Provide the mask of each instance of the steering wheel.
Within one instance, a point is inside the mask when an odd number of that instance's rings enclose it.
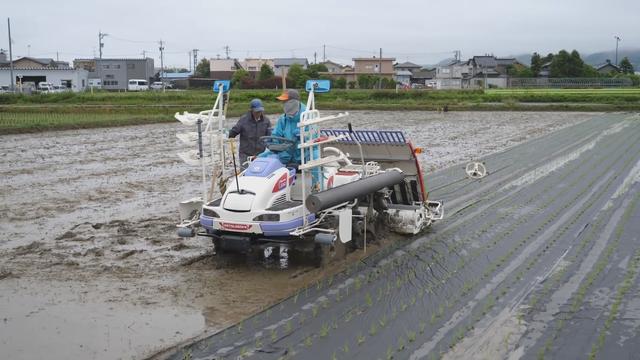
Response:
[[[263,136],[258,139],[265,145],[264,146],[272,152],[276,153],[285,151],[289,150],[292,146],[296,144],[296,142],[290,139],[284,137],[272,136]]]

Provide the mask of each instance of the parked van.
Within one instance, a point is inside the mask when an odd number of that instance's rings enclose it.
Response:
[[[144,91],[149,90],[149,86],[148,81],[140,79],[132,79],[128,81],[128,91]]]
[[[52,84],[44,82],[40,82],[38,85],[38,91],[42,92],[43,93],[49,93],[54,92],[54,88]]]

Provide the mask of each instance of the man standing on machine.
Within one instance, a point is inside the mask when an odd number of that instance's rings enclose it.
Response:
[[[248,157],[254,157],[265,150],[265,145],[260,141],[260,137],[271,135],[271,124],[269,118],[264,115],[264,108],[261,99],[253,99],[250,103],[250,110],[240,117],[238,121],[229,132],[228,137],[233,138],[240,134],[239,156],[238,158],[240,166],[244,167]]]

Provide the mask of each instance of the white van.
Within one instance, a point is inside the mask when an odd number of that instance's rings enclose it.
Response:
[[[149,88],[148,81],[140,79],[132,79],[128,81],[128,91],[144,91],[149,90]]]
[[[38,85],[38,90],[42,93],[49,93],[54,92],[54,89],[53,84],[44,82],[40,82]]]

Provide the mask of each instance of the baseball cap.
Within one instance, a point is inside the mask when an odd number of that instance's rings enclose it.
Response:
[[[300,96],[297,90],[293,89],[289,89],[284,92],[279,97],[278,95],[277,99],[282,101],[293,100],[300,100]]]
[[[259,99],[252,99],[250,103],[250,107],[252,111],[264,111],[264,109],[262,101]]]

